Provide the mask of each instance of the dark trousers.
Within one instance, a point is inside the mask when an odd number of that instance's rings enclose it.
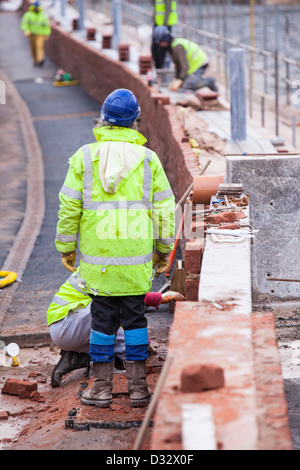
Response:
[[[114,297],[100,296],[92,296],[91,310],[92,322],[91,326],[93,330],[102,332],[107,335],[113,335],[122,324],[124,330],[130,330],[143,328],[147,328],[147,320],[145,316],[145,295],[131,296],[118,296]]]

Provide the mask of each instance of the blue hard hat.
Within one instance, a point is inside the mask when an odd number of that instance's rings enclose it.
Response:
[[[102,106],[100,116],[102,120],[114,124],[118,126],[127,127],[131,126],[140,114],[140,107],[137,99],[131,90],[119,88],[121,89],[117,89],[107,96]]]
[[[153,31],[153,36],[154,42],[158,44],[161,42],[165,42],[169,43],[171,39],[171,35],[169,30],[167,26],[161,25],[157,26],[156,26]]]

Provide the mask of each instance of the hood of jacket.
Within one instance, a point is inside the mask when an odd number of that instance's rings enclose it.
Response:
[[[145,158],[145,154],[141,152],[140,148],[147,140],[144,136],[135,130],[130,128],[107,126],[97,128],[93,129],[97,141],[102,143],[98,149],[96,155],[99,159],[99,177],[104,191],[110,194],[115,194]]]

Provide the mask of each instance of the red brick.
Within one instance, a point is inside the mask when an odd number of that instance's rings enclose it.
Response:
[[[19,398],[28,398],[30,397],[30,393],[36,390],[37,390],[37,386],[36,382],[24,381],[17,379],[16,379],[11,378],[7,379],[1,391],[4,394],[17,395],[21,397]]]
[[[220,229],[228,229],[230,230],[239,229],[239,225],[237,222],[236,224],[232,223],[233,224],[227,224],[221,225],[217,228]]]
[[[197,97],[201,103],[207,100],[215,100],[218,98],[219,94],[220,93],[204,88],[206,89],[201,89],[199,90],[195,93]]]
[[[152,94],[151,95],[152,99],[159,102],[159,101],[163,104],[170,104],[170,99],[169,95],[162,94],[158,93],[154,93]]]
[[[209,215],[206,219],[207,223],[214,224],[228,223],[236,221],[237,218],[235,213],[231,211],[225,211],[223,212]]]
[[[189,279],[187,278],[185,282],[186,296],[186,300],[189,301],[196,301],[198,300],[199,280],[200,279]]]
[[[8,419],[8,413],[5,411],[0,411],[0,420],[4,420]]]
[[[185,252],[185,268],[187,273],[195,274],[199,274],[200,273],[201,265],[203,250],[203,245],[201,240],[195,239],[188,242],[187,241]]]
[[[223,387],[225,383],[224,378],[224,373],[222,368],[218,366],[211,364],[192,364],[187,366],[182,370],[181,377],[181,391],[190,393],[213,389]]]

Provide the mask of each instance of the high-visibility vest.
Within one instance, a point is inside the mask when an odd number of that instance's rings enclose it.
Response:
[[[188,75],[193,73],[208,62],[208,58],[205,52],[195,43],[186,39],[182,38],[177,38],[172,41],[171,46],[173,48],[180,44],[185,50],[187,59],[189,66]]]
[[[155,0],[155,25],[159,26],[161,25],[172,26],[176,24],[177,24],[178,20],[177,9],[177,4],[175,0],[171,0],[171,11],[168,18],[166,24],[165,21],[166,5],[164,0]]]
[[[67,176],[59,194],[60,203],[59,220],[57,225],[56,246],[59,251],[66,253],[77,250],[77,241],[79,237],[79,255],[80,259],[79,276],[87,291],[100,295],[113,296],[145,294],[151,290],[153,275],[152,261],[153,245],[162,253],[169,253],[174,247],[174,196],[159,159],[155,152],[142,146],[146,140],[140,133],[130,128],[114,127],[101,127],[93,129],[97,142],[83,146],[70,158]],[[104,191],[99,175],[108,147],[113,149],[114,170],[121,170],[126,163],[122,157],[124,150],[127,156],[134,155],[135,163],[116,186],[115,192]],[[110,183],[114,185],[114,173]],[[107,166],[112,165],[109,160]]]
[[[51,28],[50,26],[48,17],[43,13],[43,9],[39,6],[39,10],[37,13],[33,11],[34,6],[30,6],[27,12],[22,16],[21,23],[20,27],[22,31],[30,31],[31,34],[36,35],[49,36],[51,32]]]
[[[55,294],[47,311],[47,322],[48,326],[55,322],[60,320],[67,316],[70,311],[74,311],[81,308],[84,308],[91,302],[91,298],[88,294],[84,293],[78,284],[78,272],[74,272],[68,279],[60,288],[58,292]]]

